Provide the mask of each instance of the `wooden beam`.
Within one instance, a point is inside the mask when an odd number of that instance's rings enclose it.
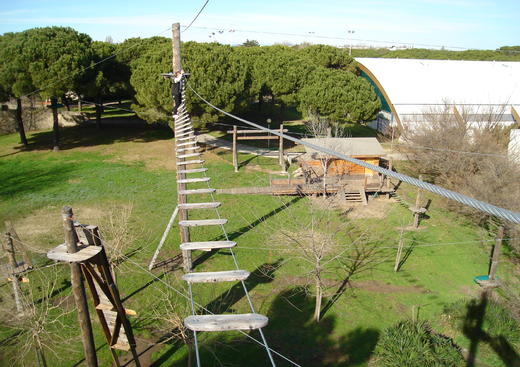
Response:
[[[466,122],[462,115],[459,111],[457,107],[455,106],[453,106],[453,113],[458,122],[462,124],[465,124]]]
[[[513,118],[517,124],[517,127],[520,128],[520,115],[512,105],[511,108],[511,113],[513,117]]]
[[[243,137],[237,137],[237,140],[277,140],[280,138],[277,136],[247,136]]]
[[[258,133],[265,133],[265,131],[263,130],[238,130],[235,132],[240,133],[249,133],[253,134]],[[228,134],[232,134],[234,131],[235,130],[231,130],[227,131]],[[284,129],[282,128],[281,132],[288,132],[288,129]],[[282,125],[283,127],[283,124]]]

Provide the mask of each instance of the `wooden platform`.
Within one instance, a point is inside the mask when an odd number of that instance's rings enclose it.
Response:
[[[218,189],[217,194],[252,194],[275,195],[309,195],[326,193],[327,194],[334,194],[343,189],[343,186],[335,185],[327,185],[324,189],[323,185],[307,184],[296,185],[275,185],[268,187],[246,187],[223,189]],[[381,188],[373,186],[372,187],[368,186],[365,190],[366,193],[374,193],[376,192],[384,194],[394,192],[394,190],[392,189]],[[346,192],[352,192],[359,196],[360,188],[352,188],[351,190],[347,189]]]
[[[268,324],[268,318],[259,314],[253,314],[226,315],[202,315],[188,316],[184,321],[185,326],[192,331],[217,331],[240,330],[252,330],[264,327]]]
[[[230,271],[206,272],[196,272],[184,274],[182,277],[183,280],[190,283],[203,283],[224,282],[239,281],[247,279],[250,274],[248,271],[242,270],[234,270]]]
[[[214,249],[232,248],[232,247],[236,246],[236,242],[232,241],[206,241],[202,242],[185,242],[180,245],[181,250],[197,250],[208,251]]]
[[[179,226],[186,227],[210,226],[217,225],[223,225],[227,223],[227,219],[207,219],[203,220],[183,220],[179,221]]]
[[[51,250],[47,253],[47,257],[52,260],[61,261],[72,263],[79,262],[84,262],[99,254],[103,248],[99,246],[87,246],[83,245],[78,247],[78,252],[74,253],[67,253],[67,247],[64,243]]]

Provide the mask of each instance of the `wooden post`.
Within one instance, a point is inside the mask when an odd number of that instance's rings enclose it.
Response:
[[[404,241],[403,234],[404,230],[402,229],[401,228],[400,237],[396,258],[394,268],[394,272],[396,272],[399,270],[402,252],[402,250],[404,246]]]
[[[83,342],[86,363],[88,367],[97,367],[98,365],[91,323],[81,269],[79,263],[70,263],[72,290],[78,312],[78,316]],[[73,213],[72,208],[68,206],[64,206],[62,210],[62,215],[65,238],[68,253],[76,253],[78,250],[77,241],[78,243],[77,235],[75,231],[72,219]]]
[[[502,244],[504,233],[504,227],[500,226],[498,229],[497,235],[495,241],[495,245],[493,249],[492,258],[492,262],[491,264],[488,278],[490,281],[495,280],[496,272],[501,252]]]
[[[16,272],[16,268],[18,267],[15,256],[15,252],[11,235],[9,232],[5,232],[6,242],[6,249],[10,266],[12,270],[11,273],[14,297],[17,310],[19,313],[23,313],[23,306],[21,296],[21,290],[19,284],[18,276]]]
[[[182,69],[181,58],[180,27],[180,23],[174,23],[172,26],[172,63],[173,73]],[[191,251],[182,251],[183,261],[183,267],[186,272],[190,271],[192,268],[192,260]],[[190,242],[190,235],[188,227],[181,226],[180,229],[181,243]],[[188,220],[188,210],[184,209],[179,209],[179,220]],[[185,195],[178,194],[178,204],[182,204],[187,203],[187,199]],[[186,177],[185,173],[177,173],[177,181],[187,178]],[[186,184],[178,184],[177,185],[178,192],[186,189]]]
[[[182,69],[181,58],[181,50],[180,45],[181,47],[180,38],[180,23],[176,23],[172,24],[172,34],[173,66],[173,73]]]
[[[279,164],[280,164],[282,168],[282,172],[286,172],[286,168],[284,158],[284,151],[283,138],[281,135],[279,138]],[[280,125],[280,132],[282,135],[284,131],[283,124],[282,122]]]
[[[418,227],[419,229],[419,221],[421,213],[419,212],[421,200],[421,195],[422,191],[419,187],[417,190],[417,193],[415,205],[416,211],[414,211],[414,218],[413,227],[417,229]],[[423,181],[421,180],[423,179],[422,175],[419,175],[419,180]]]
[[[12,238],[15,242],[15,248],[17,248],[21,250],[24,261],[24,262],[28,267],[32,269],[33,268],[33,264],[31,259],[26,248],[21,241],[11,221],[4,221],[6,229],[9,232]]]
[[[238,154],[237,149],[238,151],[237,144],[237,127],[235,124],[233,127],[233,133],[232,150],[234,171],[237,172],[238,172]]]
[[[390,178],[387,174],[386,179],[386,185],[387,189],[390,189],[391,184],[390,179]],[[391,171],[393,170],[393,164],[392,160],[389,160],[389,163],[388,170]]]

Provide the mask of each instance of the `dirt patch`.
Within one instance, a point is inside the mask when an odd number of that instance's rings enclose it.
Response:
[[[352,287],[354,288],[377,293],[429,293],[428,290],[420,286],[405,286],[397,285],[382,283],[375,281],[357,281],[351,283]]]
[[[326,209],[339,211],[350,219],[358,219],[373,218],[382,219],[386,218],[390,206],[394,204],[395,200],[391,199],[387,199],[384,197],[379,197],[368,201],[368,205],[364,205],[361,203],[349,203],[339,199],[333,195],[328,197],[318,196],[320,197],[311,197],[311,202],[319,208],[324,210]]]

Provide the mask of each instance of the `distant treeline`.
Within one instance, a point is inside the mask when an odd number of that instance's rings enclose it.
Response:
[[[424,49],[419,48],[396,50],[393,51],[386,48],[362,49],[353,49],[352,52],[353,57],[367,57],[398,58],[421,59],[456,60],[494,61],[520,61],[520,46],[505,46],[495,50],[470,50],[456,51],[446,50]]]

